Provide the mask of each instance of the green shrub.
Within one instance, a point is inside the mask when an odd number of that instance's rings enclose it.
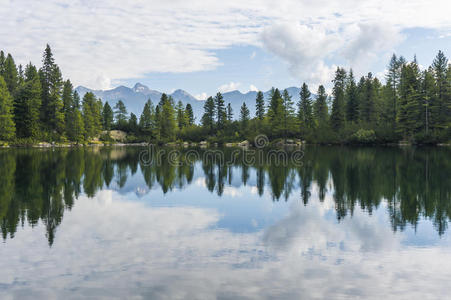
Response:
[[[350,142],[352,143],[365,144],[370,144],[375,142],[376,140],[376,135],[374,131],[374,130],[359,129],[358,131],[353,134],[352,135],[350,138]]]

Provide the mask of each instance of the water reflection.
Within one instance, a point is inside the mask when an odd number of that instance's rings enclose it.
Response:
[[[153,299],[291,299],[396,298],[446,298],[451,267],[451,246],[448,232],[451,168],[448,149],[307,147],[302,167],[263,164],[243,165],[238,158],[233,165],[222,165],[214,161],[191,161],[182,155],[180,165],[146,165],[138,160],[140,148],[98,148],[43,150],[0,150],[0,213],[4,242],[0,247],[0,299],[122,298]]]
[[[168,163],[168,157],[162,156],[161,165],[148,165],[139,160],[139,153],[144,149],[134,147],[124,148],[109,148],[59,149],[51,150],[13,149],[0,151],[0,214],[3,239],[13,238],[19,226],[29,225],[34,228],[40,220],[44,224],[49,245],[53,245],[57,227],[62,223],[65,210],[70,210],[77,205],[76,201],[82,194],[92,199],[102,189],[112,188],[120,192],[125,190],[129,178],[139,177],[146,184],[136,186],[137,193],[144,195],[151,190],[160,189],[165,194],[175,189],[182,189],[193,184],[193,179],[200,178],[210,192],[222,196],[227,188],[251,185],[260,197],[268,190],[274,201],[285,201],[294,196],[308,207],[313,187],[320,202],[324,200],[327,193],[332,195],[338,222],[355,214],[356,208],[370,214],[384,203],[393,231],[402,230],[409,224],[415,228],[424,219],[431,220],[438,234],[443,235],[447,228],[451,213],[451,162],[449,149],[408,148],[404,149],[390,148],[306,147],[302,166],[272,164],[259,162],[249,165],[243,163],[244,159],[235,159],[233,164],[222,164],[214,159],[193,161],[185,155],[187,150],[182,150],[182,155],[178,157],[179,165]],[[232,155],[232,150],[224,149],[226,158]]]

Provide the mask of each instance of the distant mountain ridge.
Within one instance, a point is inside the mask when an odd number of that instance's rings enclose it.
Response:
[[[100,98],[104,102],[108,101],[112,108],[121,99],[126,106],[129,113],[133,112],[139,118],[146,101],[150,98],[155,106],[159,101],[163,92],[150,89],[149,87],[140,83],[136,83],[133,88],[123,86],[119,86],[113,89],[107,90],[93,90],[79,85],[76,90],[82,98],[88,92],[92,92],[96,97]],[[244,94],[237,90],[223,93],[225,103],[231,103],[235,120],[239,117],[240,106],[245,102],[253,117],[255,113],[255,101],[257,92],[250,91]],[[204,111],[203,108],[205,101],[197,99],[187,92],[181,89],[178,89],[168,95],[172,97],[176,103],[181,100],[185,107],[190,102],[197,122],[199,122]],[[294,103],[298,103],[300,88],[296,87],[290,87],[286,89],[292,98]],[[264,94],[266,102],[268,102],[270,91],[266,91]]]

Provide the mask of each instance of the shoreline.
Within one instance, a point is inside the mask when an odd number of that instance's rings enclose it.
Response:
[[[173,142],[162,144],[149,143],[145,142],[139,143],[103,143],[99,142],[83,144],[64,144],[40,142],[36,144],[18,145],[0,145],[0,149],[38,149],[61,148],[99,147],[144,147],[152,145],[160,147],[173,147],[194,148],[198,147],[203,148],[259,148],[249,143],[239,142],[222,143],[224,144],[201,142],[197,143],[193,142]],[[348,143],[311,143],[303,142],[298,144],[281,144],[274,143],[261,148],[297,148],[305,146],[323,146],[327,147],[336,146],[361,147],[397,147],[401,148],[406,147],[451,147],[451,143],[422,144],[418,143],[376,143],[370,144]]]

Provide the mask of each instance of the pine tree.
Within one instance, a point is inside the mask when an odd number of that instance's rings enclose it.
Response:
[[[70,114],[72,113],[73,101],[74,101],[73,96],[73,88],[72,84],[69,79],[64,82],[64,83],[62,95],[63,109],[64,116],[64,120],[66,127],[66,131],[67,133],[68,121],[69,123]]]
[[[185,116],[189,126],[194,125],[195,120],[193,111],[192,107],[190,103],[187,103],[185,109]]]
[[[421,85],[421,94],[422,92],[421,98],[423,99],[422,108],[422,121],[421,119],[422,128],[424,128],[425,133],[428,134],[432,124],[434,124],[434,120],[431,117],[431,107],[433,107],[435,103],[436,97],[435,81],[433,71],[430,67],[429,70],[425,70],[423,73]]]
[[[227,120],[228,122],[232,122],[233,120],[233,111],[232,107],[230,103],[228,103],[227,108]]]
[[[155,109],[154,108],[152,103],[150,99],[149,98],[145,105],[139,121],[139,126],[142,132],[148,135],[151,135],[154,128]]]
[[[345,122],[345,93],[346,75],[346,71],[341,68],[337,68],[333,82],[334,84],[332,93],[333,97],[332,110],[330,119],[333,130],[334,129],[337,131],[343,129]]]
[[[107,100],[104,105],[103,107],[102,114],[102,121],[103,129],[107,131],[110,131],[112,128],[114,120],[114,113]]]
[[[318,88],[316,102],[315,100],[314,107],[314,117],[318,125],[323,125],[327,123],[328,119],[328,114],[327,95],[325,89],[323,85],[320,85]]]
[[[268,114],[269,121],[271,125],[272,133],[273,136],[281,136],[284,132],[284,110],[283,99],[281,94],[279,90],[273,88],[271,91],[271,96],[267,114]]]
[[[448,65],[448,60],[442,51],[439,51],[433,62],[432,67],[434,71],[435,78],[437,87],[436,90],[437,94],[436,105],[433,110],[434,119],[436,120],[435,125],[436,129],[445,129],[447,126],[447,121],[448,117],[447,113],[446,100],[445,98],[446,94],[446,88],[447,84],[446,81]]]
[[[298,117],[303,134],[305,134],[307,130],[313,128],[313,114],[311,97],[311,93],[306,83],[303,83],[300,93],[300,100],[298,104]]]
[[[405,63],[405,59],[402,57],[398,58],[394,53],[388,65],[388,73],[386,77],[386,86],[390,95],[391,101],[391,113],[392,117],[391,120],[393,127],[395,127],[398,108],[399,94],[399,87],[401,75],[401,71],[402,67]]]
[[[122,130],[126,128],[128,122],[128,118],[127,117],[128,113],[124,103],[123,104],[122,100],[119,100],[114,107],[114,114],[116,125],[118,129]]]
[[[37,139],[40,135],[40,126],[41,90],[41,84],[35,65],[34,67],[31,63],[26,66],[24,77],[24,84],[19,87],[16,94],[16,98],[14,104],[14,112],[17,136],[23,138],[28,138]]]
[[[15,134],[15,126],[13,118],[13,100],[8,90],[6,83],[0,75],[0,140],[10,140],[14,138]]]
[[[72,105],[70,109],[70,112],[67,127],[66,125],[67,131],[67,135],[69,140],[77,143],[83,143],[86,134],[84,124],[84,118],[80,110],[80,98],[78,92],[74,90],[72,97]]]
[[[204,113],[202,117],[202,125],[206,128],[207,128],[209,134],[213,133],[214,127],[214,123],[216,112],[214,99],[210,96],[206,101],[204,105]]]
[[[367,123],[371,123],[375,122],[376,118],[376,109],[377,93],[376,88],[373,81],[372,73],[368,73],[368,76],[364,80],[363,88],[360,92],[361,97],[360,100],[360,114],[361,120]]]
[[[10,95],[14,95],[18,86],[19,81],[17,68],[13,58],[11,54],[8,54],[4,64],[4,69],[3,76],[9,91]]]
[[[177,125],[179,130],[183,129],[187,125],[187,121],[183,104],[181,101],[178,101],[176,109],[177,119]]]
[[[84,95],[83,100],[83,114],[84,128],[86,140],[91,139],[95,137],[100,133],[101,127],[101,109],[102,105],[100,101],[98,101],[93,93],[89,92]]]
[[[128,123],[128,128],[129,132],[136,134],[138,131],[138,123],[137,116],[133,113],[131,113],[130,116]]]
[[[414,134],[419,130],[421,117],[421,109],[419,71],[418,65],[414,62],[404,65],[401,72],[400,91],[400,103],[398,113],[398,129],[402,134],[405,139],[412,139]]]
[[[285,138],[289,135],[293,134],[295,130],[294,125],[294,107],[293,109],[294,104],[291,97],[286,89],[283,92],[283,122],[284,136]]]
[[[47,45],[43,56],[43,65],[39,72],[39,76],[41,80],[42,94],[42,121],[50,131],[54,131],[61,136],[64,132],[64,121],[63,104],[61,95],[63,84],[62,76],[59,67],[55,64],[52,52],[49,45]]]
[[[359,118],[359,101],[357,88],[352,69],[351,69],[347,78],[346,93],[345,98],[346,96],[346,110],[347,120],[354,123],[358,122]]]
[[[5,59],[6,61],[5,55],[3,51],[4,50],[0,50],[0,76],[4,77],[5,67]]]
[[[224,127],[227,116],[226,115],[226,110],[224,100],[222,94],[219,92],[218,92],[215,97],[216,113],[216,123],[218,130],[222,130]]]
[[[243,102],[243,103],[240,110],[240,122],[242,133],[245,133],[248,127],[248,125],[250,117],[250,112],[248,108],[247,107],[245,102]]]
[[[175,138],[175,133],[177,125],[175,115],[175,110],[173,105],[173,101],[172,97],[169,97],[165,94],[163,94],[159,103],[160,109],[160,118],[159,123],[160,127],[159,130],[160,130],[159,134],[161,139],[167,141],[173,141]]]
[[[259,121],[263,120],[265,113],[265,105],[264,96],[262,92],[260,91],[258,91],[256,99],[256,116]]]

